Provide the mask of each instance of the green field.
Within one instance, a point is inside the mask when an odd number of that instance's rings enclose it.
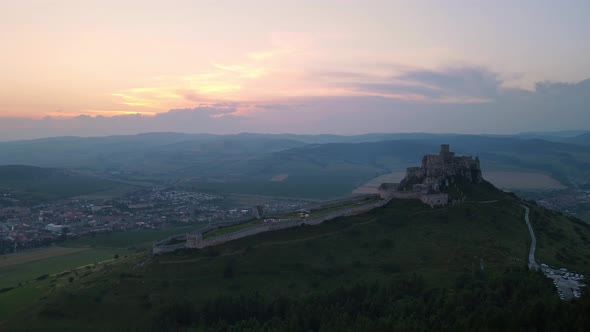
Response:
[[[54,200],[77,196],[93,196],[105,198],[117,197],[135,190],[138,187],[115,181],[107,180],[87,175],[78,174],[70,171],[50,168],[43,168],[28,166],[0,166],[0,191],[9,191],[13,197],[27,203],[35,203],[41,201]]]
[[[380,170],[375,168],[368,168],[362,165],[352,165],[345,169],[336,169],[329,167],[322,168],[317,166],[311,169],[302,165],[301,169],[293,170],[289,177],[283,181],[277,182],[270,181],[270,177],[252,176],[240,177],[232,180],[213,182],[194,182],[187,186],[194,190],[218,193],[228,193],[300,198],[321,199],[331,199],[349,196],[352,191],[360,185],[380,174]],[[288,174],[288,170],[281,169],[272,172]]]
[[[93,237],[85,237],[67,241],[61,244],[62,246],[71,247],[115,248],[121,248],[125,249],[129,248],[136,249],[136,248],[143,249],[151,248],[153,242],[174,235],[188,232],[198,227],[196,226],[181,226],[155,230],[145,230],[121,232],[116,232],[105,234],[100,234]]]
[[[67,241],[61,244],[63,247],[82,248],[89,248],[86,250],[68,254],[51,257],[16,265],[0,267],[0,288],[17,286],[20,283],[25,283],[45,274],[52,274],[78,267],[83,265],[90,264],[113,258],[117,254],[120,256],[129,255],[141,250],[145,251],[151,248],[153,241],[159,240],[169,236],[186,232],[192,230],[194,227],[176,227],[171,229],[121,232],[109,234],[103,234],[92,237],[86,237],[74,240]]]
[[[83,251],[41,259],[34,261],[16,265],[0,267],[0,289],[15,287],[15,289],[5,292],[0,292],[0,321],[12,314],[31,302],[39,299],[47,289],[43,285],[44,281],[35,280],[44,275],[54,275],[66,271],[70,271],[79,267],[106,261],[113,261],[116,254],[121,260],[127,256],[133,256],[140,252],[146,253],[151,247],[153,241],[192,230],[193,226],[185,226],[159,230],[133,231],[98,235],[94,237],[86,237],[61,243],[64,247],[83,248],[89,248]],[[72,274],[68,273],[68,278]]]

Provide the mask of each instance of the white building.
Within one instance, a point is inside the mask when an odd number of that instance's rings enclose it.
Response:
[[[66,226],[64,225],[58,225],[51,223],[44,227],[45,230],[55,233],[61,233]]]

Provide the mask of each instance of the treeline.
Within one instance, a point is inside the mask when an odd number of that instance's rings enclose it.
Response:
[[[185,300],[177,300],[156,310],[153,323],[153,330],[181,330],[185,329],[211,331],[417,331],[590,331],[590,297],[586,295],[581,299],[569,302],[560,302],[550,281],[544,275],[524,269],[508,269],[502,275],[495,277],[479,274],[466,273],[457,278],[454,287],[444,288],[427,287],[423,280],[416,276],[398,279],[385,283],[374,282],[294,297],[279,295],[268,298],[257,293],[218,297],[201,305],[197,305]]]

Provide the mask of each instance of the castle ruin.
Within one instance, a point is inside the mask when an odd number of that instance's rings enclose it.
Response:
[[[425,155],[422,160],[421,167],[411,167],[407,168],[405,178],[399,183],[383,183],[379,188],[380,198],[418,199],[431,206],[443,206],[449,203],[448,189],[449,185],[458,179],[472,183],[477,184],[483,181],[479,158],[474,158],[466,156],[455,156],[455,153],[450,151],[448,144],[442,144],[438,155]]]

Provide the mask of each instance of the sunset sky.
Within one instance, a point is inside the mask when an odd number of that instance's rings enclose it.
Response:
[[[215,128],[196,126],[194,131],[236,132],[245,131],[294,132],[293,125],[315,128],[301,131],[351,133],[387,130],[384,121],[401,124],[391,130],[403,131],[506,132],[533,129],[525,123],[515,123],[524,113],[505,123],[498,119],[490,128],[489,120],[499,116],[495,110],[531,110],[538,105],[545,105],[534,125],[547,129],[577,129],[588,126],[590,119],[578,106],[584,104],[590,94],[589,85],[582,82],[590,77],[590,1],[500,1],[392,1],[278,1],[234,1],[36,0],[0,1],[0,129],[6,131],[16,125],[26,129],[43,128],[41,121],[53,120],[53,129],[80,126],[69,120],[82,115],[112,117],[123,120],[130,115],[145,122],[156,116],[182,112],[199,112],[197,119],[220,120]],[[464,118],[463,112],[484,112],[473,119],[486,119],[484,123],[462,123],[437,127],[440,122],[424,123],[421,111],[442,113],[447,119]],[[541,88],[558,92],[552,110],[537,98]],[[153,126],[145,130],[188,130],[181,126]],[[349,118],[332,128],[321,126],[336,117]],[[358,126],[358,117],[362,114],[375,120]],[[554,126],[558,108],[563,125]],[[558,100],[571,100],[573,94],[574,102],[562,107]],[[140,125],[132,130],[121,129],[121,133],[143,131]]]

